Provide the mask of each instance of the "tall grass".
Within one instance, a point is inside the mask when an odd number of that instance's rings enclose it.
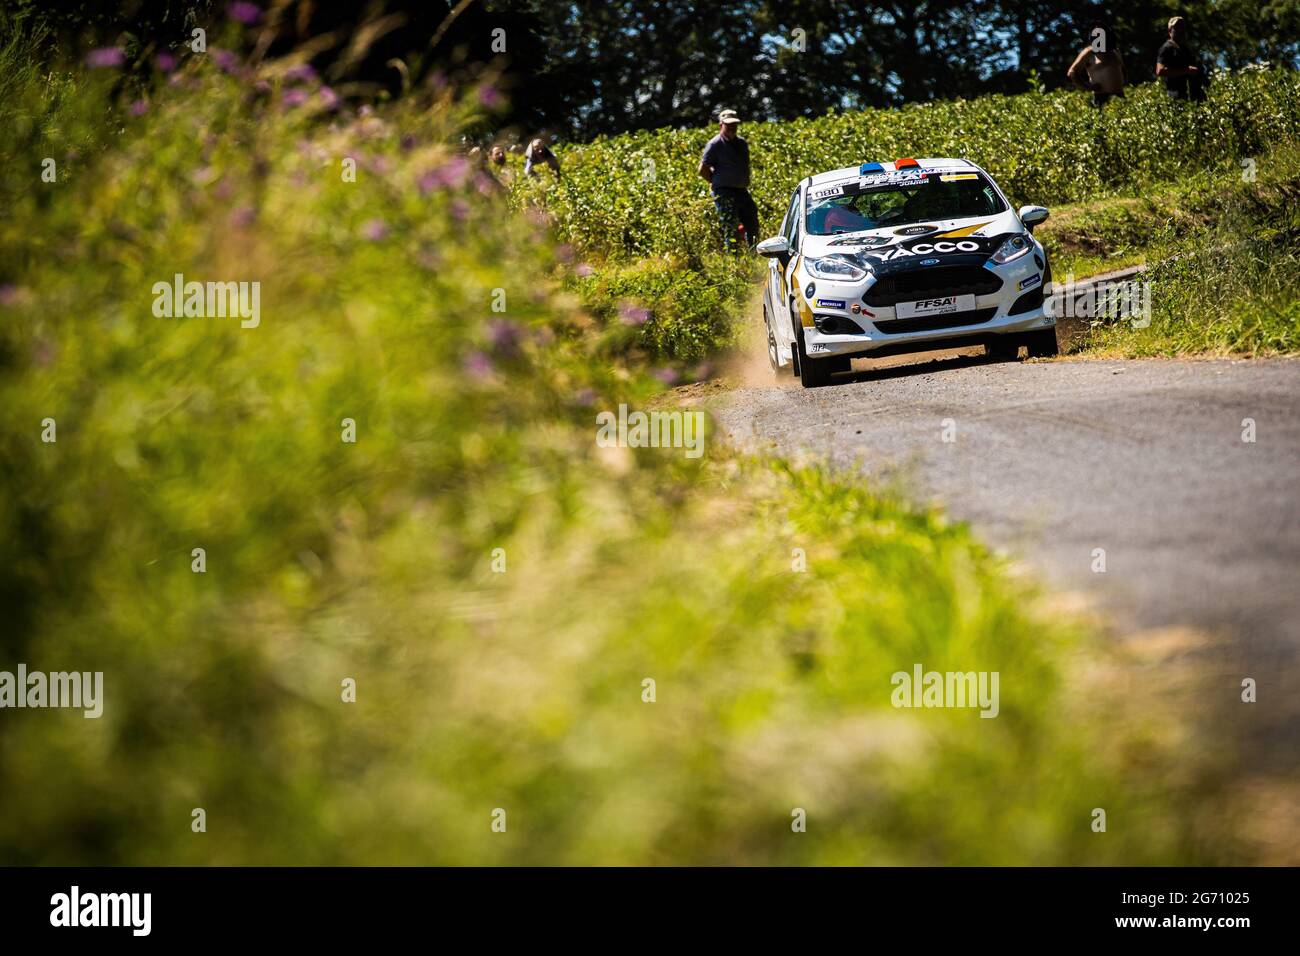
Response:
[[[1130,356],[1204,354],[1279,354],[1300,351],[1300,254],[1300,150],[1289,143],[1258,157],[1252,176],[1238,171],[1213,176],[1202,173],[1133,203],[1117,204],[1116,210],[1084,215],[1058,229],[1053,239],[1079,247],[1081,236],[1122,234],[1114,225],[1117,218],[1125,222],[1133,245],[1152,266],[1141,278],[1152,284],[1151,322],[1115,321],[1095,323],[1087,340],[1093,350]]]

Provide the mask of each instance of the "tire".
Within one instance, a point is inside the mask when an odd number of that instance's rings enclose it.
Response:
[[[1028,347],[1028,355],[1032,358],[1048,358],[1058,356],[1059,350],[1056,328],[1054,327],[1025,334],[1025,340]]]
[[[1022,343],[1021,337],[1014,335],[1001,335],[985,345],[986,354],[994,359],[1014,361],[1018,359],[1019,348]]]
[[[791,366],[782,367],[779,363],[779,348],[776,342],[769,315],[766,308],[764,308],[764,318],[769,362],[776,377],[780,378],[789,374],[792,370]]]
[[[831,377],[833,373],[851,370],[851,359],[846,356],[829,357],[817,360],[809,359],[805,350],[803,330],[800,325],[797,335],[797,350],[799,357],[798,365],[800,380],[804,388],[816,388],[831,385]]]

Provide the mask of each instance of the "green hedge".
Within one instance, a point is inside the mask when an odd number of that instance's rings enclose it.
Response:
[[[1256,156],[1279,143],[1300,139],[1300,80],[1293,71],[1249,71],[1217,78],[1205,104],[1172,103],[1158,84],[1131,87],[1128,96],[1097,111],[1079,92],[1031,93],[911,105],[897,110],[874,109],[785,122],[754,123],[741,128],[751,145],[755,196],[764,232],[774,232],[795,182],[807,175],[868,160],[891,160],[900,156],[952,156],[969,158],[987,168],[1017,203],[1067,203],[1178,176],[1188,170]],[[706,186],[695,170],[712,129],[641,131],[560,150],[564,176],[557,182],[546,176],[519,181],[515,188],[519,201],[542,201],[554,216],[561,235],[581,248],[615,258],[670,254],[690,258],[716,246],[717,236]]]

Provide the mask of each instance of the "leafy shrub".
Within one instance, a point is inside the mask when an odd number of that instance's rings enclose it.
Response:
[[[1152,283],[1152,322],[1138,329],[1127,323],[1097,324],[1089,338],[1093,347],[1132,355],[1208,353],[1273,354],[1300,350],[1300,317],[1295,291],[1300,287],[1300,256],[1295,252],[1300,235],[1300,151],[1293,143],[1258,157],[1256,180],[1243,182],[1240,172],[1195,175],[1138,203],[1122,204],[1134,224],[1130,237],[1152,266],[1142,278]],[[1114,213],[1100,215],[1101,228],[1116,233]],[[1072,226],[1056,239],[1078,238]]]
[[[807,175],[868,160],[888,160],[902,156],[964,156],[987,168],[1017,203],[1069,203],[1184,175],[1190,170],[1260,155],[1278,144],[1300,140],[1300,78],[1292,71],[1274,70],[1225,75],[1214,83],[1204,104],[1171,103],[1160,84],[1137,85],[1099,111],[1085,97],[1069,90],[916,104],[894,110],[872,109],[811,119],[750,124],[742,129],[752,148],[755,199],[764,233],[774,232],[796,183]],[[712,129],[639,132],[560,149],[565,175],[556,183],[543,178],[520,182],[515,191],[520,202],[543,201],[567,241],[614,258],[674,254],[689,262],[718,243],[706,184],[696,175],[699,157]]]
[[[758,268],[752,259],[718,254],[706,257],[700,267],[692,268],[676,257],[650,257],[631,264],[615,262],[594,268],[591,274],[571,281],[584,303],[603,319],[609,332],[605,341],[616,346],[628,344],[649,348],[655,353],[685,362],[699,361],[733,344],[738,327],[737,312],[741,304],[753,294]]]

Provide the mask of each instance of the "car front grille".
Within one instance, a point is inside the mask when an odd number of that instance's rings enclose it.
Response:
[[[881,307],[923,299],[965,294],[986,295],[998,292],[1002,286],[1002,280],[990,270],[975,266],[937,266],[928,268],[921,268],[882,278],[866,292],[863,300],[867,305]]]
[[[995,307],[940,315],[897,319],[877,320],[873,323],[879,331],[886,334],[895,334],[939,330],[979,324],[990,321],[997,311]]]

